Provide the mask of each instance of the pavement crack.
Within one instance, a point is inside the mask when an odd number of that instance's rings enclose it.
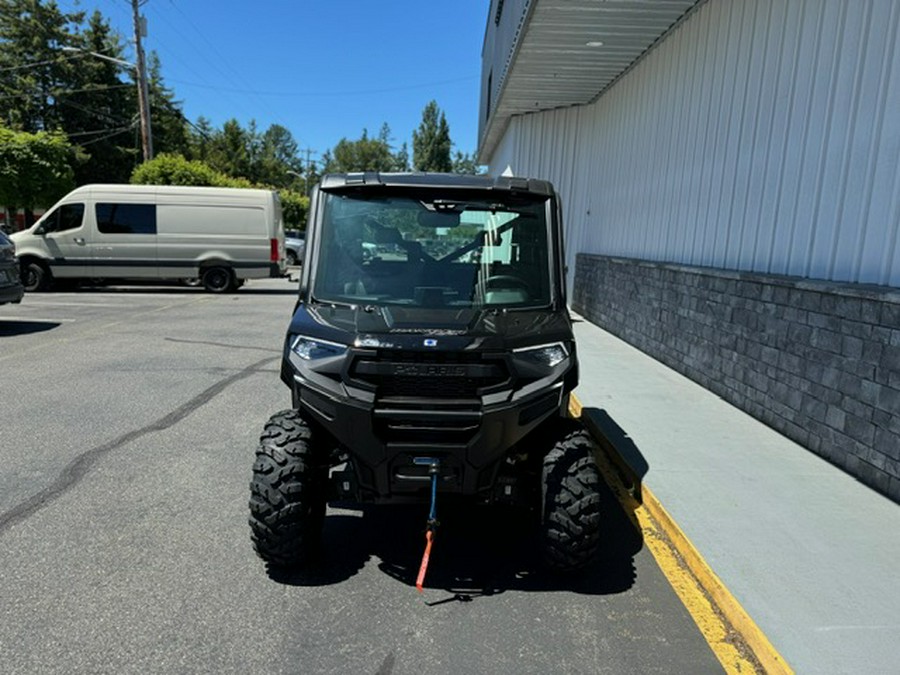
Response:
[[[280,354],[282,350],[265,347],[260,347],[243,345],[239,345],[209,341],[193,340],[169,337],[165,337],[164,340],[177,343],[212,346],[238,350],[247,350],[262,351],[270,353],[276,353]]]
[[[52,483],[8,510],[0,514],[0,536],[15,524],[25,520],[74,488],[94,467],[97,463],[111,452],[148,434],[163,431],[173,426],[207,403],[231,385],[256,373],[263,367],[280,357],[267,357],[248,366],[238,372],[215,383],[182,405],[162,417],[139,429],[130,431],[112,440],[84,452],[73,459],[60,473]]]

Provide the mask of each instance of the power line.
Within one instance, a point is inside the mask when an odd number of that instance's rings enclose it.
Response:
[[[105,136],[87,141],[77,144],[83,147],[89,145],[117,136],[132,130],[137,129],[137,125],[132,125],[128,127],[124,127],[120,130]]]
[[[222,69],[221,65],[228,65],[228,60],[216,48],[177,5],[171,3],[173,8],[180,13],[184,20],[204,42],[211,47],[217,58],[212,60],[203,51],[195,49],[190,55],[195,59],[202,59],[210,68],[231,81],[242,77],[231,67],[231,75]],[[169,20],[166,14],[159,10],[152,9],[154,17],[164,23],[181,38],[183,43],[189,45],[196,45],[197,41],[184,33],[178,25]],[[204,73],[199,73],[191,64],[180,58],[177,51],[163,44],[157,35],[156,40],[161,46],[166,47],[165,52],[167,58],[171,58],[180,63],[188,70],[204,78]],[[233,105],[247,113],[249,117],[253,117],[252,112],[247,106],[247,102],[236,96],[231,98]],[[256,101],[260,108],[268,110],[268,106],[261,101]]]
[[[133,122],[131,124],[113,129],[107,129],[88,131],[70,133],[66,133],[69,138],[91,135],[101,134],[111,132],[118,133],[125,130],[132,130],[135,126]],[[91,143],[95,141],[87,141]]]
[[[104,120],[104,121],[114,123],[120,123],[122,119],[111,116],[107,111],[99,110],[68,101],[60,101],[60,104],[80,111]]]
[[[288,97],[339,97],[386,93],[426,88],[475,80],[478,76],[465,77],[433,82],[376,89],[339,91],[333,92],[298,92],[245,90],[220,87],[174,79],[169,81],[211,90],[229,93],[251,94],[265,96]]]
[[[86,55],[76,53],[69,56],[62,56],[54,59],[29,63],[10,67],[0,68],[0,72],[2,72],[32,68],[43,65],[59,64],[74,58],[82,58]]]
[[[125,88],[130,88],[134,85],[128,84],[122,84],[120,85],[107,85],[95,86],[78,89],[49,91],[47,94],[55,98],[62,97],[78,93],[91,93],[96,92],[100,93],[116,89]],[[41,92],[24,92],[15,94],[6,94],[0,95],[0,100],[11,98],[28,98],[44,94]]]

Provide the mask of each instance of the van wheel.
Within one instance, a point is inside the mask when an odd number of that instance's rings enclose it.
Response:
[[[213,293],[221,293],[231,291],[234,287],[234,277],[233,273],[229,268],[222,266],[215,266],[207,268],[202,274],[201,281],[206,290]]]
[[[52,281],[52,275],[48,268],[39,262],[31,260],[22,263],[20,270],[22,284],[27,292],[44,291],[50,288]]]

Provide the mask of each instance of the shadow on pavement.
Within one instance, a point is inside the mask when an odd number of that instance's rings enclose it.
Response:
[[[522,511],[454,504],[448,498],[438,505],[439,528],[432,551],[425,586],[427,599],[442,590],[447,597],[435,599],[431,604],[469,601],[510,591],[567,591],[593,595],[621,593],[631,588],[635,581],[634,555],[643,547],[643,540],[611,490],[605,488],[601,494],[604,528],[600,552],[593,564],[572,576],[550,573],[541,564],[536,517]],[[374,557],[383,573],[410,587],[414,586],[425,544],[424,534],[427,506],[366,506],[359,515],[343,513],[329,514],[326,518],[321,557],[305,570],[289,575],[268,572],[271,579],[287,585],[314,586],[337,584],[353,576]]]
[[[604,409],[586,407],[581,410],[581,419],[608,458],[615,467],[625,487],[630,490],[638,504],[642,503],[641,484],[649,469],[647,461],[626,431],[622,429]]]
[[[298,291],[296,282],[285,279],[285,288],[268,288],[254,287],[249,283],[235,291],[216,294],[208,292],[200,286],[180,284],[176,282],[169,284],[155,280],[144,283],[133,281],[116,285],[82,283],[62,290],[84,294],[95,292],[101,292],[105,294],[127,294],[131,295],[150,294],[193,295],[208,295],[212,297],[238,297],[248,295],[297,295]]]
[[[5,321],[0,321],[0,337],[7,336],[14,336],[31,334],[43,332],[51,330],[61,325],[59,322],[49,321],[34,321],[24,320],[20,321],[16,320],[12,321]]]

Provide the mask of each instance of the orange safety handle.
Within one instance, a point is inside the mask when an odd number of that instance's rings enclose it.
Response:
[[[421,594],[423,591],[423,585],[429,561],[431,549],[433,541],[433,533],[431,529],[426,530],[426,545],[416,581],[416,588]]]

